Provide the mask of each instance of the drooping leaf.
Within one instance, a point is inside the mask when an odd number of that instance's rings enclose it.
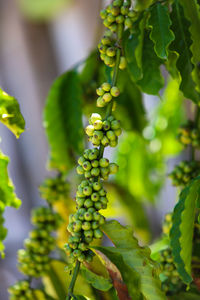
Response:
[[[190,22],[189,30],[191,34],[192,43],[190,49],[192,53],[192,55],[191,60],[194,66],[192,73],[193,80],[194,80],[197,86],[197,89],[199,93],[200,91],[200,71],[199,67],[200,59],[200,38],[199,34],[200,22],[200,6],[197,2],[196,0],[189,0],[191,1],[184,0],[180,0],[181,5],[182,4],[184,11],[184,13],[186,17]]]
[[[195,293],[188,291],[186,292],[181,292],[173,296],[169,297],[169,300],[181,300],[179,299],[184,300],[199,300],[200,295],[199,293]]]
[[[14,191],[14,187],[8,175],[8,171],[7,169],[9,161],[8,157],[4,156],[1,151],[0,154],[0,254],[4,255],[3,254],[4,247],[2,241],[5,239],[7,232],[3,225],[4,222],[3,213],[6,207],[8,207],[8,206],[17,208],[20,206],[21,202],[16,196]]]
[[[49,93],[44,111],[44,127],[45,127],[50,149],[50,167],[55,168],[61,171],[67,171],[73,166],[75,153],[80,153],[83,149],[83,136],[82,113],[81,109],[82,101],[82,93],[79,78],[76,72],[72,70],[64,74],[56,79],[51,88]]]
[[[190,25],[189,21],[185,18],[183,9],[177,0],[175,0],[172,6],[171,18],[172,22],[172,26],[171,28],[175,35],[175,39],[170,46],[170,50],[177,52],[179,55],[176,66],[180,73],[181,77],[180,89],[181,89],[186,97],[192,100],[197,103],[199,99],[199,95],[195,89],[195,84],[191,75],[193,71],[194,67],[191,61],[192,53],[191,55],[190,47],[192,43],[190,36],[189,29]]]
[[[161,74],[160,69],[160,65],[162,64],[162,60],[155,54],[154,50],[154,46],[152,41],[149,37],[149,35],[148,31],[145,31],[144,35],[142,53],[142,62],[143,78],[137,81],[137,84],[141,89],[144,93],[155,95],[159,95],[158,94],[160,90],[164,85],[164,80]]]
[[[150,39],[154,42],[154,49],[158,57],[162,59],[166,59],[168,55],[168,47],[170,44],[174,39],[174,35],[170,28],[171,24],[171,21],[169,16],[169,12],[167,7],[158,2],[150,8],[150,12],[151,14],[148,23],[151,29]]]
[[[151,258],[156,261],[158,262],[160,258],[160,253],[163,249],[164,250],[168,248],[170,243],[168,236],[163,236],[162,238],[154,243],[150,246],[151,252]]]
[[[143,248],[138,245],[138,241],[133,235],[132,228],[124,227],[116,221],[109,221],[101,227],[104,232],[111,240],[116,247],[94,247],[98,250],[106,255],[117,267],[120,271],[122,275],[124,281],[127,285],[130,296],[134,299],[141,299],[142,294],[147,300],[156,299],[166,299],[161,289],[161,284],[159,279],[157,266],[155,264],[150,258],[150,250],[147,248]],[[129,281],[135,279],[135,283]]]
[[[172,226],[170,234],[171,244],[172,251],[175,263],[180,276],[185,283],[188,284],[192,281],[191,272],[192,248],[192,244],[194,228],[195,215],[197,200],[199,199],[200,183],[200,177],[198,177],[191,181],[183,190],[180,195],[179,200],[177,204],[174,209],[172,221]]]
[[[124,44],[125,54],[127,61],[127,68],[131,78],[133,81],[137,81],[143,77],[142,62],[142,51],[144,34],[144,30],[146,22],[146,18],[141,18],[143,19],[139,20],[133,24],[133,29],[130,35],[129,31],[128,30],[125,34],[124,39]]]
[[[112,285],[111,281],[108,279],[98,275],[94,273],[88,269],[84,267],[82,267],[81,272],[82,276],[86,279],[86,281],[90,284],[96,289],[103,291],[109,291],[107,290],[111,289]]]
[[[117,100],[117,106],[118,108],[115,113],[116,119],[118,117],[121,122],[122,126],[125,130],[134,130],[140,132],[141,132],[146,124],[146,120],[145,111],[143,103],[142,95],[139,89],[136,85],[136,84],[131,81],[128,73],[124,71],[119,73],[118,81],[118,85],[120,89],[121,93]]]
[[[18,139],[20,135],[25,129],[25,122],[20,110],[19,104],[15,98],[9,95],[0,88],[0,121],[11,130],[12,134],[13,133]]]

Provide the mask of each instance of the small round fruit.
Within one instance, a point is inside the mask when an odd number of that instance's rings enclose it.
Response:
[[[119,166],[118,165],[114,163],[110,163],[109,166],[109,173],[112,174],[116,174],[118,172]]]
[[[100,169],[98,168],[92,168],[91,173],[92,177],[98,177],[100,173]]]
[[[105,92],[109,92],[111,88],[111,85],[108,83],[106,82],[102,84],[101,87]]]
[[[102,187],[101,183],[97,182],[93,183],[93,188],[95,191],[99,191]]]
[[[112,87],[110,92],[113,97],[118,97],[120,95],[120,91],[118,87],[114,86],[115,87]]]
[[[99,162],[100,167],[101,167],[105,168],[109,166],[109,160],[106,158],[101,158]]]
[[[103,234],[101,230],[99,229],[95,229],[94,232],[94,237],[98,239],[102,238],[103,236]]]
[[[83,188],[83,192],[85,196],[90,196],[92,193],[92,188],[89,186],[87,186]]]
[[[97,113],[93,113],[90,118],[91,123],[94,124],[94,122],[98,120],[102,120],[102,119],[101,115]]]
[[[122,56],[120,59],[119,69],[120,68],[122,70],[126,68],[127,64],[126,58]]]

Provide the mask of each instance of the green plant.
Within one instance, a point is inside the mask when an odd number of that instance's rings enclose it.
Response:
[[[50,90],[44,112],[44,123],[50,148],[49,167],[58,171],[56,178],[48,179],[40,186],[41,197],[46,200],[47,206],[36,208],[32,214],[33,229],[24,244],[26,250],[19,250],[19,270],[28,277],[12,286],[9,290],[12,299],[145,299],[149,300],[174,299],[199,299],[200,257],[200,243],[199,190],[200,186],[198,153],[199,145],[199,94],[200,90],[199,71],[200,44],[199,46],[200,4],[195,0],[188,1],[184,0],[159,1],[147,0],[142,1],[114,0],[100,14],[106,30],[98,46],[99,54],[96,49],[90,54],[83,64],[82,68],[78,65],[56,79]],[[151,234],[143,205],[148,201],[154,205],[164,182],[166,159],[179,153],[185,148],[189,148],[189,159],[181,162],[169,175],[172,179],[172,183],[181,190],[179,198],[173,212],[166,215],[161,238],[147,247]],[[3,101],[1,115],[2,121],[18,135],[24,128],[24,121],[18,109],[9,110]],[[142,247],[134,236],[131,228],[113,220],[107,221],[101,210],[108,208],[104,215],[120,217],[113,208],[119,204],[133,224],[138,237],[146,245]],[[142,100],[141,92],[157,96],[162,99],[148,120]],[[107,146],[116,147],[115,156],[117,164],[103,156]],[[189,99],[193,112],[188,121],[184,114],[185,98]],[[83,114],[90,117],[85,130],[88,137],[85,150],[82,118]],[[72,204],[70,190],[78,185],[76,193],[76,212]],[[103,233],[112,241],[113,246],[102,246]],[[32,277],[41,279],[38,288],[33,288]],[[67,236],[62,224],[67,224],[68,243],[62,246]],[[161,71],[161,65],[167,77],[166,84]],[[80,178],[70,172],[75,167]],[[5,200],[10,199],[4,190]],[[15,116],[14,123],[8,118]],[[75,160],[79,154],[78,165]]]

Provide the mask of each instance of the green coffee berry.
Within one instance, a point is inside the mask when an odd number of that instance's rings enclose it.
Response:
[[[93,168],[98,168],[99,164],[99,161],[97,160],[93,160],[92,159],[91,164]]]
[[[84,206],[87,208],[89,208],[93,206],[93,201],[89,199],[88,199],[84,202]]]
[[[90,171],[92,167],[90,162],[89,161],[85,161],[82,166],[82,168],[86,171]]]
[[[91,223],[87,221],[86,221],[82,223],[82,229],[85,230],[90,230],[91,228]]]
[[[104,107],[106,104],[105,99],[104,101],[103,97],[99,97],[97,100],[97,107]]]
[[[92,136],[94,132],[95,128],[96,127],[92,125],[88,125],[85,130],[87,135],[90,136]]]
[[[84,175],[86,179],[90,179],[91,177],[91,172],[90,171],[86,171],[84,174]]]
[[[108,83],[106,82],[102,84],[101,87],[105,92],[109,92],[111,88],[111,85]]]
[[[119,67],[122,71],[123,70],[126,68],[127,64],[126,58],[122,56],[121,55]]]
[[[99,161],[99,163],[100,167],[105,168],[109,166],[109,160],[106,158],[101,158]]]
[[[96,122],[98,120],[102,120],[102,119],[101,115],[97,113],[93,113],[90,118],[91,124],[95,124],[93,123]]]
[[[116,135],[115,135],[114,131],[110,130],[106,132],[106,135],[108,139],[112,141],[116,139]]]
[[[110,93],[105,93],[103,96],[104,101],[107,103],[111,101],[112,99],[112,97]]]
[[[91,171],[91,176],[96,177],[98,177],[100,173],[100,172],[99,168],[93,168]]]
[[[93,236],[93,230],[85,230],[84,232],[84,236],[87,238],[92,238]]]
[[[113,163],[110,163],[109,166],[109,173],[112,174],[116,174],[118,172],[118,168],[119,168],[117,164]]]
[[[109,47],[108,49],[107,47],[106,54],[106,55],[110,57],[114,57],[116,55],[116,51],[114,47]]]
[[[98,193],[96,192],[91,195],[91,200],[95,202],[99,200],[99,198],[100,198]]]
[[[99,87],[96,91],[97,95],[100,96],[104,96],[102,95],[106,92],[101,88],[103,87]]]
[[[125,19],[124,24],[127,28],[131,29],[133,25],[131,18],[130,19],[129,17]]]
[[[106,19],[107,15],[107,13],[106,9],[104,9],[100,11],[100,15],[103,20]]]
[[[111,95],[114,97],[118,97],[120,95],[120,91],[118,87],[112,87],[110,91]]]
[[[102,208],[102,203],[99,201],[95,202],[94,201],[94,206],[97,210],[101,210]]]
[[[129,8],[126,6],[122,6],[120,10],[121,14],[125,16],[127,16],[129,12]]]
[[[111,8],[111,14],[114,16],[118,16],[120,12],[120,9],[117,5],[115,8],[115,6]]]
[[[103,236],[103,234],[100,229],[95,229],[94,232],[94,237],[98,239],[102,238]]]
[[[80,156],[82,157],[79,157],[78,162],[78,164],[82,166],[82,165],[85,161],[85,160],[84,156]]]
[[[106,147],[107,146],[109,145],[109,139],[105,136],[104,136],[101,141],[101,144]]]
[[[113,120],[111,123],[111,129],[113,130],[117,130],[121,128],[120,121],[116,120]]]
[[[87,221],[91,221],[93,218],[93,214],[91,212],[87,211],[84,213],[84,219]]]
[[[110,140],[109,145],[112,147],[116,147],[118,143],[117,139],[113,140]]]
[[[83,188],[83,192],[85,196],[90,196],[92,193],[92,188],[89,186],[87,186]]]
[[[83,175],[84,173],[84,168],[83,170],[82,166],[78,165],[80,166],[77,166],[76,170],[79,175]]]
[[[118,15],[116,18],[116,23],[121,24],[124,22],[124,16],[122,15]]]
[[[93,128],[96,130],[101,130],[103,126],[103,122],[100,120],[98,120],[93,123]],[[94,132],[93,130],[92,134],[92,136]]]
[[[74,232],[78,232],[81,231],[82,226],[82,222],[79,220],[75,221],[72,225],[73,225],[73,230]]]
[[[109,23],[110,24],[114,22],[115,22],[115,18],[112,14],[108,14],[107,16],[107,20]]]
[[[94,184],[93,182],[93,188],[95,191],[99,191],[102,187],[102,186],[99,182],[95,182]]]

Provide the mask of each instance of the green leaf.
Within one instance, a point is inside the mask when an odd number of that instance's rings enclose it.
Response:
[[[15,98],[9,95],[0,88],[0,121],[11,130],[11,132],[18,138],[23,131],[24,133],[25,127],[25,122],[20,110],[19,104]]]
[[[144,30],[146,22],[146,18],[142,18],[142,19],[138,21],[133,24],[133,30],[131,34],[127,30],[124,36],[124,42],[123,40],[124,46],[125,54],[127,61],[127,68],[131,78],[133,81],[137,81],[143,77],[142,62],[142,51],[144,34]]]
[[[192,71],[193,79],[197,85],[197,89],[199,93],[200,91],[200,72],[199,68],[200,56],[200,40],[199,36],[200,20],[200,7],[196,0],[189,0],[191,1],[183,0],[179,0],[183,7],[185,16],[190,22],[189,30],[191,34],[192,43],[190,49],[192,53],[192,57],[191,60],[194,66],[194,70]]]
[[[126,130],[134,130],[139,132],[143,132],[142,131],[146,123],[145,111],[143,103],[142,95],[139,89],[136,85],[135,83],[130,80],[129,74],[124,71],[119,73],[118,81],[118,85],[120,89],[121,93],[117,101],[118,108],[115,113],[116,118],[119,118],[122,124],[122,127]]]
[[[10,206],[13,207],[17,208],[20,206],[21,202],[16,196],[14,192],[14,187],[8,175],[8,171],[7,169],[9,161],[8,157],[4,156],[0,151],[0,252],[3,256],[3,253],[4,247],[2,241],[5,239],[7,232],[3,225],[4,223],[3,213],[6,207]]]
[[[164,80],[161,74],[160,70],[160,66],[162,63],[162,59],[158,58],[154,51],[154,47],[153,43],[149,37],[149,35],[147,31],[145,31],[144,35],[142,53],[142,62],[143,78],[139,80],[136,82],[143,92],[148,94],[157,95],[160,90],[164,85]]]
[[[168,47],[170,44],[174,39],[174,35],[172,31],[170,30],[171,22],[169,15],[169,12],[167,7],[158,2],[150,8],[150,18],[148,22],[149,27],[150,25],[151,31],[150,37],[154,44],[154,49],[158,57],[162,59],[166,59],[168,55]]]
[[[166,299],[161,289],[161,284],[159,278],[158,270],[156,265],[150,258],[150,252],[149,248],[144,248],[139,246],[137,239],[133,235],[132,229],[128,227],[124,227],[116,221],[109,221],[101,227],[104,232],[111,240],[116,247],[94,247],[107,256],[117,267],[121,273],[124,281],[127,285],[130,296],[134,299],[141,299],[141,294],[148,300],[157,300]],[[131,282],[135,277],[135,283]]]
[[[172,51],[178,52],[179,56],[176,65],[179,72],[180,72],[181,78],[180,88],[183,92],[186,97],[192,100],[197,103],[199,100],[199,95],[195,89],[195,84],[193,80],[191,75],[193,71],[194,67],[191,61],[191,54],[190,47],[192,43],[190,36],[189,30],[190,24],[184,16],[184,12],[182,6],[175,0],[172,6],[171,21],[172,19],[172,26],[171,28],[175,35],[175,39],[172,43],[170,47]]]
[[[187,292],[182,292],[170,297],[169,296],[169,300],[199,300],[200,294],[198,293],[199,294],[192,293],[189,291]]]
[[[34,21],[47,21],[52,18],[56,16],[66,5],[69,1],[67,0],[19,0],[19,6],[22,11],[27,18],[29,18]]]
[[[159,240],[154,243],[150,246],[151,254],[151,258],[156,261],[158,262],[160,259],[160,252],[163,250],[167,249],[169,246],[170,242],[168,236],[163,236],[162,239]]]
[[[134,5],[136,10],[141,11],[145,10],[147,8],[152,4],[153,0],[132,0],[133,5]]]
[[[86,281],[90,284],[96,289],[103,291],[109,291],[107,290],[111,289],[112,285],[111,281],[108,279],[98,275],[94,273],[88,269],[84,267],[82,267],[81,272],[82,276],[86,279]]]
[[[56,79],[51,88],[48,96],[44,111],[44,124],[50,148],[50,167],[55,168],[61,171],[66,171],[73,167],[75,153],[80,153],[83,149],[83,136],[82,113],[81,107],[82,103],[82,90],[80,84],[79,78],[76,72],[72,70],[64,74]]]
[[[195,213],[196,209],[197,201],[199,197],[200,185],[200,177],[198,177],[191,181],[183,190],[180,195],[179,200],[177,204],[174,209],[172,221],[173,224],[170,232],[171,246],[174,259],[176,266],[180,276],[185,283],[188,284],[192,281],[191,272],[192,247],[193,234],[194,230]]]

